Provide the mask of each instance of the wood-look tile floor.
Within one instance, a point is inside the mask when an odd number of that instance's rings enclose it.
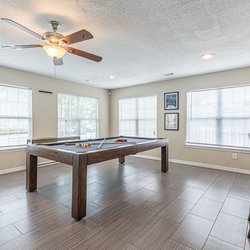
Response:
[[[167,249],[171,250],[180,249],[226,249],[250,249],[250,243],[246,237],[249,224],[247,220],[249,212],[250,198],[250,176],[246,175],[181,165],[171,164],[169,173],[161,173],[159,161],[148,160],[131,157],[127,157],[125,165],[119,165],[116,159],[88,167],[88,198],[87,217],[78,223],[70,216],[71,198],[71,166],[60,164],[39,168],[38,173],[38,191],[33,193],[25,193],[25,171],[0,176],[0,249],[115,249],[119,250],[158,249]]]

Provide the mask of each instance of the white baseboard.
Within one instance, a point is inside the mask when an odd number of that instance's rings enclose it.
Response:
[[[170,159],[171,164],[172,163],[176,163],[181,164],[194,166],[199,167],[208,168],[213,169],[226,171],[245,174],[250,174],[250,170],[243,169],[230,167],[227,166],[217,165],[210,164],[197,162],[186,161],[173,159]]]
[[[0,175],[7,174],[15,172],[22,171],[26,169],[26,166],[20,166],[18,167],[12,168],[0,170]],[[56,164],[58,162],[51,161],[48,161],[38,164],[38,167],[44,167],[50,165]]]
[[[226,171],[245,174],[250,174],[250,170],[243,169],[230,167],[226,166],[210,164],[198,162],[184,161],[185,160],[170,159],[169,162],[174,163],[186,165],[194,166],[198,167],[207,168],[213,169]],[[145,159],[157,160],[161,160],[161,158],[159,157],[145,155],[139,154],[135,155],[133,155],[133,157],[137,157]]]

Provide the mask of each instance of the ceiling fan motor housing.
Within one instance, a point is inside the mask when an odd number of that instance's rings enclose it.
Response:
[[[57,45],[65,45],[66,43],[62,40],[60,39],[64,37],[62,34],[55,32],[46,32],[45,34],[44,32],[44,37],[46,42],[50,44]]]

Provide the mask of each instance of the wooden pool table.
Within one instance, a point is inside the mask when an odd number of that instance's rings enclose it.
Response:
[[[106,138],[100,149],[98,147],[104,138],[88,140],[75,140],[59,141],[55,139],[53,143],[51,139],[46,141],[46,139],[40,140],[30,140],[27,146],[26,161],[26,187],[29,192],[34,192],[37,188],[37,158],[41,157],[74,166],[72,167],[72,207],[71,211],[72,217],[80,221],[86,214],[87,174],[87,165],[118,158],[121,165],[125,162],[125,156],[161,147],[161,171],[165,172],[168,171],[168,140],[164,138],[152,138],[130,137],[126,137],[118,136],[120,137],[114,137]],[[87,148],[75,145],[78,143],[87,143],[92,142],[93,144]],[[122,138],[128,141],[125,142],[114,142],[118,138]],[[45,142],[47,143],[39,143],[41,142]]]

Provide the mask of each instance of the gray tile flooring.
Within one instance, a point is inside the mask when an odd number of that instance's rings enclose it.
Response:
[[[87,217],[78,223],[70,216],[71,196],[71,167],[63,164],[53,165],[38,169],[38,191],[33,193],[25,193],[25,171],[0,176],[0,249],[125,249],[129,250],[148,249],[173,249],[228,249],[249,249],[250,244],[246,236],[249,224],[247,220],[249,212],[250,198],[250,176],[196,167],[172,164],[168,173],[160,172],[160,161],[147,160],[127,156],[125,165],[119,165],[117,159],[88,167],[88,198]]]

